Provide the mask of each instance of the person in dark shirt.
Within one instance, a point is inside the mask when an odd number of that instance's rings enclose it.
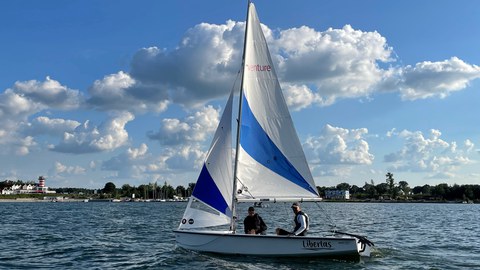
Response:
[[[280,228],[277,228],[276,231],[277,235],[301,236],[302,236],[306,235],[309,228],[309,219],[307,215],[303,212],[301,210],[300,203],[296,202],[292,204],[292,210],[294,211],[295,215],[294,219],[295,225],[295,226],[292,232],[290,232]]]
[[[265,235],[266,233],[267,227],[263,220],[255,211],[254,207],[249,207],[248,210],[248,215],[244,220],[244,232],[247,234],[260,234]]]

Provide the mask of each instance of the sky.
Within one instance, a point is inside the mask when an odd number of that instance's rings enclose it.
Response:
[[[20,0],[0,2],[0,179],[35,181],[41,174],[49,187],[103,188],[106,182],[136,186],[154,182],[176,186],[195,182],[227,98],[240,68],[247,1],[226,1],[166,0],[162,1]],[[343,182],[362,187],[366,182],[383,183],[387,172],[393,173],[396,182],[405,181],[411,186],[446,184],[480,184],[480,52],[479,1],[408,0],[404,1],[316,1],[259,0],[255,3],[283,91],[317,186],[334,186]]]

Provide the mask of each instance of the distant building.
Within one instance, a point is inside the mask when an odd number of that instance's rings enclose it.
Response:
[[[45,184],[45,180],[47,180],[42,176],[41,175],[38,179],[38,184],[11,185],[13,186],[6,188],[4,188],[1,192],[1,194],[4,195],[27,194],[40,193],[47,193],[51,194],[57,192],[48,190],[48,188]]]
[[[348,200],[350,199],[350,195],[348,190],[325,190],[325,198],[328,199],[333,199]]]

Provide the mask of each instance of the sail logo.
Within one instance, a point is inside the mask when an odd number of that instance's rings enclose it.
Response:
[[[332,247],[332,246],[331,242],[327,241],[320,241],[304,240],[303,243],[303,247],[307,249],[331,249]]]
[[[254,65],[250,65],[246,64],[246,69],[253,72],[254,71],[258,72],[259,71],[264,72],[262,71],[270,72],[272,69],[273,68],[269,65],[263,65],[263,66],[258,64]]]

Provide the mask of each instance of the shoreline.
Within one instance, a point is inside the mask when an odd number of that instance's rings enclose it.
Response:
[[[337,203],[392,203],[394,204],[401,203],[430,204],[428,203],[441,204],[477,204],[480,202],[467,201],[438,201],[416,200],[324,200],[320,202]],[[27,202],[43,203],[60,202],[58,203],[79,202],[109,202],[120,203],[117,201],[113,201],[110,199],[65,199],[53,200],[49,199],[47,200],[43,199],[31,198],[14,198],[4,199],[0,199],[0,203],[29,203]],[[133,202],[131,201],[119,201],[122,202]],[[169,202],[175,202],[173,201],[166,201]],[[271,203],[270,201],[265,203]],[[143,201],[137,201],[140,202],[145,202]]]

